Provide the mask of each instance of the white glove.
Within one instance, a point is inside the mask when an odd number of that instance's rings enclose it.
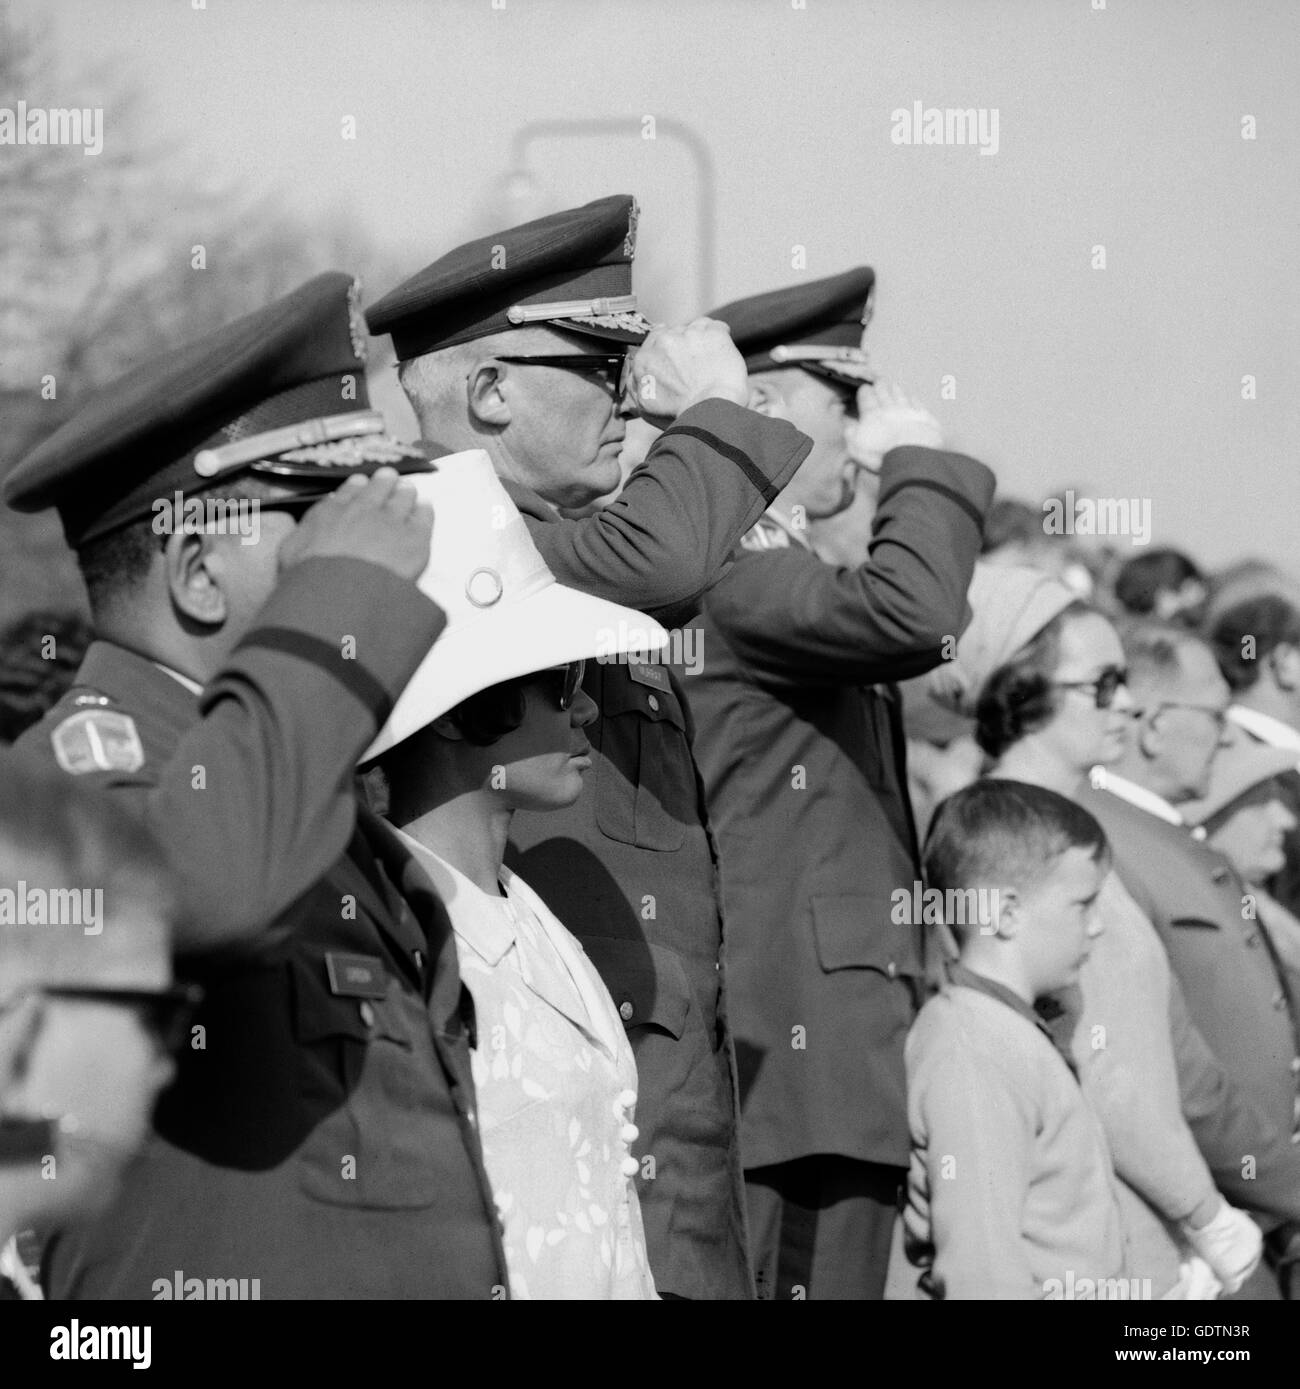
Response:
[[[1198,1255],[1192,1254],[1179,1267],[1180,1276],[1178,1284],[1164,1295],[1165,1300],[1216,1300],[1222,1290],[1222,1286],[1207,1263]]]
[[[1221,1200],[1219,1210],[1209,1223],[1199,1229],[1192,1229],[1187,1221],[1181,1223],[1182,1232],[1192,1247],[1209,1265],[1228,1293],[1236,1292],[1256,1268],[1262,1255],[1263,1244],[1261,1232],[1253,1220],[1242,1211]]]
[[[869,471],[879,471],[884,454],[892,448],[910,444],[938,449],[943,446],[942,430],[937,420],[922,406],[908,397],[901,389],[882,380],[875,384],[860,387],[857,394],[858,418],[845,420],[845,443],[851,458]]]

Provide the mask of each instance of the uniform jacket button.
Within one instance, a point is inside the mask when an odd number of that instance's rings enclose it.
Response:
[[[653,695],[648,696],[648,706],[653,711],[658,711],[659,707],[659,702],[656,696],[652,694]]]
[[[625,1022],[630,1021],[634,1014],[634,1004],[628,999],[624,999],[619,1006],[619,1016]]]
[[[363,1000],[359,1006],[359,1012],[362,1023],[368,1028],[373,1027],[375,1019],[374,1009],[371,1003],[367,1000]]]
[[[424,966],[424,957],[422,951],[417,949],[413,951],[413,960],[417,970],[422,970]]]
[[[887,975],[890,979],[894,979],[897,975],[897,967],[895,961],[890,961],[886,968]]]

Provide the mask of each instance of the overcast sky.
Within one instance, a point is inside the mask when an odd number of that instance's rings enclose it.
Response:
[[[413,270],[471,234],[615,191],[635,192],[643,204],[637,273],[651,317],[688,316],[734,297],[869,262],[879,273],[877,308],[868,343],[880,368],[937,410],[957,444],[994,465],[1006,490],[1031,496],[1072,481],[1098,495],[1151,498],[1155,543],[1181,544],[1212,565],[1255,551],[1289,564],[1300,493],[1300,157],[1300,7],[1292,0],[1105,0],[889,0],[565,0],[205,0],[60,0],[52,5],[69,74],[100,60],[141,79],[151,122],[214,178],[240,178],[309,213],[345,205]],[[973,107],[998,116],[998,149],[894,144],[892,111]],[[536,134],[519,174],[516,133],[553,120],[606,122],[601,134]],[[29,94],[31,104],[78,105],[73,91]],[[717,224],[712,257],[701,255],[701,227]],[[1256,377],[1257,400],[1242,400],[1242,377]],[[955,378],[956,399],[941,399],[943,377]],[[1255,118],[1256,139],[1241,138],[1245,116]]]

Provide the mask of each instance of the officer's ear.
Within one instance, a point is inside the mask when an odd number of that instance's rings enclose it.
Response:
[[[467,376],[467,405],[471,417],[475,422],[500,428],[511,423],[510,397],[512,384],[509,365],[487,358],[472,364]]]
[[[225,622],[229,614],[228,600],[220,581],[221,564],[218,551],[221,536],[188,530],[182,527],[175,530],[169,535],[162,551],[166,582],[172,603],[185,618],[208,627],[216,627]]]
[[[784,419],[788,418],[785,408],[784,398],[775,383],[769,380],[751,375],[749,379],[749,408],[765,416]]]

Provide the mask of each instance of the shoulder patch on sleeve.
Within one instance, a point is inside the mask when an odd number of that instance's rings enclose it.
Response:
[[[76,775],[99,771],[134,772],[144,765],[145,759],[142,743],[132,717],[120,711],[101,707],[78,710],[62,721],[51,731],[50,737],[56,760],[64,771]]]

